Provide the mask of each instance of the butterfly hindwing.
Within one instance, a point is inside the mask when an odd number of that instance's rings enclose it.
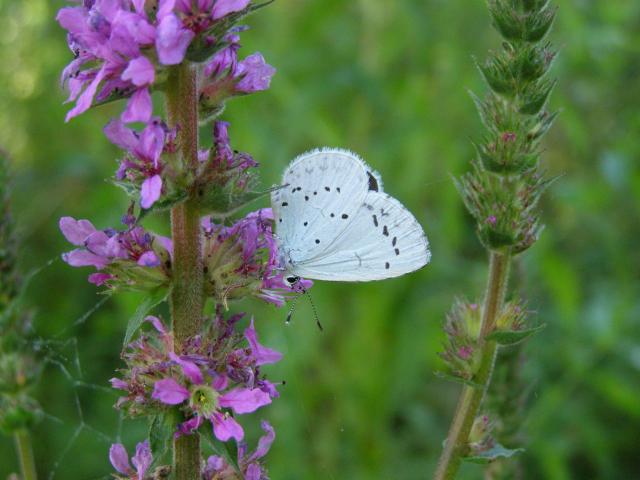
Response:
[[[302,154],[290,164],[283,176],[282,183],[283,187],[272,193],[272,204],[279,245],[293,261],[300,262],[317,256],[330,247],[333,240],[343,232],[354,217],[368,191],[370,169],[359,157],[348,151],[336,149],[323,149]]]
[[[345,281],[365,281],[396,277],[417,270],[429,262],[431,255],[426,237],[422,228],[411,213],[398,201],[384,192],[368,191],[360,205],[355,217],[347,229],[334,239],[330,248],[318,255],[294,266],[292,273],[300,276],[322,280]]]

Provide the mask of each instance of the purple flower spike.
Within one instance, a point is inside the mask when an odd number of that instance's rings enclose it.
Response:
[[[249,6],[250,0],[217,0],[214,7],[212,11],[212,19],[217,20],[231,13],[240,11]]]
[[[120,473],[128,476],[132,471],[130,464],[129,465],[128,455],[123,444],[118,443],[112,445],[109,452],[109,458],[111,463],[116,470]]]
[[[137,478],[141,480],[144,479],[145,474],[148,469],[152,463],[153,459],[150,447],[148,440],[146,440],[137,444],[136,449],[136,453],[131,459],[133,464],[136,469],[137,474]]]
[[[236,84],[235,89],[242,93],[250,93],[265,90],[269,88],[271,79],[276,72],[275,68],[265,62],[264,57],[259,53],[254,53],[243,60],[237,65],[236,76],[242,79]]]
[[[243,388],[236,388],[219,397],[218,401],[220,406],[230,408],[236,413],[241,414],[254,412],[254,411],[263,406],[271,403],[271,398],[269,394],[257,388],[253,389]]]
[[[282,359],[282,354],[272,349],[265,347],[258,342],[257,335],[254,325],[253,317],[250,326],[244,332],[247,339],[251,347],[251,352],[255,359],[257,365],[271,364],[276,363]]]
[[[152,394],[152,398],[169,405],[176,405],[181,403],[188,399],[190,395],[189,391],[183,386],[179,384],[174,380],[170,378],[168,378],[155,382],[154,389]]]

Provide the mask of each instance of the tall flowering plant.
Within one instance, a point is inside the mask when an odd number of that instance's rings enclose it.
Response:
[[[550,127],[556,115],[547,111],[545,107],[555,82],[545,77],[556,53],[545,39],[554,19],[556,10],[547,0],[489,0],[488,5],[494,27],[503,38],[502,48],[478,67],[490,91],[484,99],[473,97],[486,130],[485,137],[476,144],[477,155],[472,164],[472,171],[457,179],[456,184],[467,208],[477,223],[477,233],[490,258],[489,275],[484,301],[478,303],[457,300],[446,320],[445,329],[447,344],[442,356],[448,366],[443,375],[464,385],[434,478],[439,479],[454,479],[463,460],[484,464],[511,457],[523,450],[512,445],[502,445],[499,441],[510,441],[514,435],[506,435],[505,422],[515,418],[493,418],[480,410],[487,407],[483,399],[491,382],[496,361],[514,363],[514,355],[498,356],[499,351],[521,342],[542,328],[529,324],[527,307],[517,297],[505,301],[511,260],[535,244],[542,228],[539,218],[538,201],[551,180],[545,178],[540,165],[540,140]],[[487,478],[514,478],[509,468],[492,468],[486,472]],[[490,404],[493,411],[509,415],[508,409],[497,407],[495,398]],[[518,397],[517,392],[496,401],[505,403]],[[505,388],[515,390],[519,387],[513,382]]]
[[[270,404],[278,395],[277,385],[266,379],[262,367],[282,359],[279,353],[259,343],[254,319],[241,331],[244,314],[229,314],[229,301],[250,296],[281,306],[291,291],[278,270],[271,209],[258,210],[228,226],[220,222],[261,194],[254,190],[259,165],[252,156],[232,148],[229,136],[230,125],[219,118],[228,100],[267,89],[275,71],[258,52],[241,58],[240,34],[247,28],[237,24],[243,17],[263,6],[250,0],[84,0],[59,10],[57,20],[66,31],[73,58],[62,74],[62,81],[69,91],[67,121],[96,106],[121,99],[126,102],[122,113],[103,128],[107,139],[123,150],[113,180],[132,200],[119,228],[97,228],[89,220],[61,217],[60,230],[74,248],[62,256],[70,266],[94,268],[88,280],[100,288],[112,291],[133,290],[147,294],[128,326],[122,355],[125,365],[110,382],[121,394],[116,406],[130,416],[148,416],[150,423],[149,437],[138,444],[130,462],[125,446],[114,443],[108,455],[119,479],[159,478],[169,473],[180,479],[231,479],[264,480],[268,477],[262,461],[276,435],[271,425],[261,422],[265,434],[252,452],[245,443],[242,417]],[[166,209],[171,213],[171,238],[163,237],[145,229],[142,222],[146,216]],[[200,446],[201,433],[219,445],[235,443],[235,454],[202,457]],[[167,298],[170,305],[170,322],[149,314],[151,309]],[[201,149],[198,135],[199,125],[211,125],[212,148]],[[152,93],[165,97],[165,112],[154,111]],[[207,318],[202,307],[209,297],[216,304],[215,314]],[[152,326],[135,338],[135,331],[146,322]],[[164,464],[172,449],[172,465]]]

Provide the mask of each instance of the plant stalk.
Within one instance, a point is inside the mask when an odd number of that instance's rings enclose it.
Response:
[[[497,352],[497,345],[495,341],[487,340],[481,341],[494,330],[497,316],[502,306],[508,281],[510,262],[510,255],[506,253],[490,252],[490,258],[489,275],[483,308],[480,336],[482,349],[479,369],[473,380],[481,387],[464,386],[462,391],[434,477],[435,480],[453,480],[468,449],[468,438],[483,397],[489,385]]]
[[[171,209],[171,225],[173,245],[171,312],[175,344],[174,348],[179,354],[183,344],[188,338],[200,333],[203,319],[203,260],[199,209],[194,200],[188,200]],[[169,77],[166,95],[167,116],[170,127],[178,127],[178,160],[185,172],[192,171],[197,167],[198,137],[198,118],[196,76],[196,71],[194,67],[185,62],[172,70]],[[179,480],[201,480],[200,465],[200,439],[198,433],[180,437],[174,441],[173,458],[173,476]]]
[[[20,464],[21,472],[21,480],[37,480],[37,474],[30,435],[27,430],[18,430],[14,435],[15,442]]]

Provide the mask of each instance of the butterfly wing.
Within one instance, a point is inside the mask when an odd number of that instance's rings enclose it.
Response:
[[[332,242],[343,233],[360,208],[367,193],[372,172],[365,162],[356,155],[345,150],[335,149],[322,149],[300,155],[286,168],[282,181],[283,187],[273,192],[271,196],[279,249],[284,256],[286,267],[290,269],[289,261],[300,262],[320,256],[328,249],[333,247]]]
[[[344,231],[335,237],[330,247],[303,261],[294,264],[291,273],[303,277],[322,280],[339,281],[362,281],[377,280],[399,276],[416,270],[427,264],[431,256],[427,239],[422,228],[413,215],[397,200],[382,191],[368,191],[360,203],[355,216]]]

